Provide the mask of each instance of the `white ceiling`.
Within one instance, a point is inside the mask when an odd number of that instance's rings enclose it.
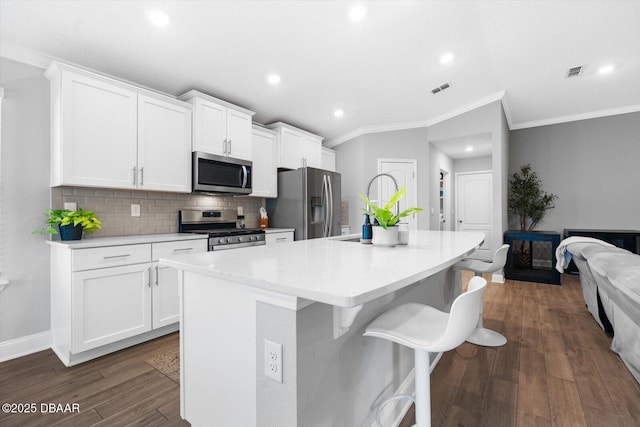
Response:
[[[175,95],[193,88],[255,111],[254,120],[261,123],[285,121],[324,136],[330,146],[367,131],[412,127],[432,123],[502,97],[511,129],[640,110],[640,1],[364,1],[368,13],[361,22],[350,22],[348,14],[355,1],[122,1],[0,0],[0,56],[45,65],[51,56]],[[162,9],[171,17],[169,26],[157,29],[146,19],[150,9]],[[566,79],[568,68],[584,64],[583,76]],[[439,63],[441,53],[452,51],[457,58],[447,66]],[[265,83],[267,74],[278,73],[283,79],[277,87]],[[608,62],[616,66],[614,73],[598,75],[597,69]],[[450,88],[433,96],[430,89],[449,82]],[[333,117],[334,109],[344,109],[344,117]]]

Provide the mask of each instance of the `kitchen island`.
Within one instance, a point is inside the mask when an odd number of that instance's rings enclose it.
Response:
[[[410,234],[409,245],[390,248],[359,244],[343,236],[245,248],[236,250],[176,256],[160,260],[161,264],[180,269],[181,285],[181,415],[195,427],[212,425],[343,426],[360,425],[378,400],[396,392],[413,392],[413,352],[388,342],[362,337],[363,330],[371,320],[390,307],[410,301],[425,303],[447,311],[460,290],[460,274],[449,267],[478,248],[484,238],[484,233],[464,232],[419,231]],[[395,412],[382,414],[387,419],[401,417],[402,405],[396,405]]]

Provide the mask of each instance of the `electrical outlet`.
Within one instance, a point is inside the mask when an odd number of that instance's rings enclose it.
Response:
[[[132,204],[131,207],[131,216],[134,217],[140,217],[141,215],[140,205],[138,204]]]
[[[283,382],[282,345],[265,339],[264,344],[265,351],[264,358],[264,367],[265,375],[281,383]]]
[[[64,209],[71,211],[77,211],[77,203],[73,202],[65,202],[64,205]]]

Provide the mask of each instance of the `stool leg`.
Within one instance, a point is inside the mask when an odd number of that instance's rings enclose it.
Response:
[[[495,331],[487,329],[483,327],[483,310],[481,306],[477,327],[467,339],[466,341],[476,345],[486,346],[491,347],[495,347],[504,345],[507,341],[506,337]]]
[[[431,408],[430,385],[430,377],[429,354],[430,353],[416,349],[414,352],[415,362],[415,383],[416,395],[415,397],[416,421],[415,427],[431,427]]]

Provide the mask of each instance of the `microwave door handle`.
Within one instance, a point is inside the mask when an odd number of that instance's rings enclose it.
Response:
[[[242,187],[242,188],[246,188],[248,177],[247,169],[245,165],[242,165],[243,178]]]

